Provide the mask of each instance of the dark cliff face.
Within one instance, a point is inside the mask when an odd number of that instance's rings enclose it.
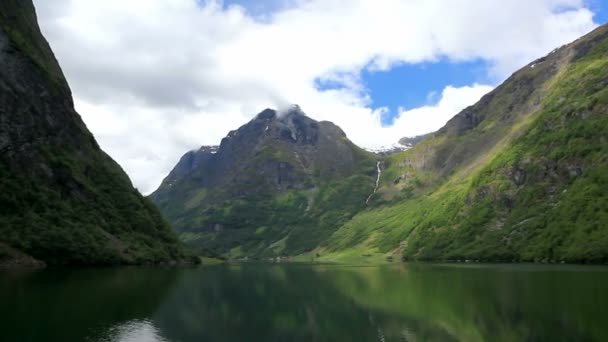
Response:
[[[252,191],[257,193],[264,192],[286,191],[292,189],[304,189],[314,187],[313,178],[333,179],[351,174],[352,168],[361,160],[369,156],[350,142],[340,128],[329,122],[318,122],[306,116],[297,106],[284,113],[279,113],[271,109],[266,109],[245,125],[229,133],[217,148],[204,146],[197,151],[191,151],[185,154],[152,197],[159,197],[174,184],[185,178],[189,178],[206,188],[235,188],[237,192]],[[257,183],[249,189],[243,189],[240,185],[252,182]]]
[[[179,232],[204,232],[234,229],[224,235],[254,234],[257,228],[273,226],[276,231],[265,243],[270,244],[285,237],[291,232],[309,225],[318,218],[314,208],[320,209],[320,202],[328,201],[334,196],[354,196],[349,201],[332,205],[344,209],[344,218],[354,213],[353,207],[361,207],[364,203],[366,194],[372,191],[374,183],[375,160],[373,155],[360,149],[350,142],[340,128],[329,122],[318,122],[306,116],[299,107],[295,106],[282,113],[267,108],[249,122],[226,136],[217,149],[211,150],[207,147],[185,154],[157,191],[150,195]],[[326,193],[320,198],[319,191],[337,186],[346,180],[354,182],[355,176],[361,182],[350,189],[344,185],[335,193]],[[336,228],[327,226],[323,233],[311,239],[318,242],[320,237]],[[249,210],[253,211],[252,216],[244,215]],[[249,238],[243,238],[241,242],[249,242]]]
[[[69,87],[53,54],[39,30],[32,1],[9,0],[0,2],[0,241],[50,263],[79,263],[83,264],[157,262],[181,258],[181,254],[177,240],[154,206],[140,195],[118,164],[102,151],[74,108]]]

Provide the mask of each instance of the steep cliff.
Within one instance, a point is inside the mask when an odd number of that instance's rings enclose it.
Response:
[[[31,0],[3,0],[0,4],[0,260],[0,264],[17,263],[28,258],[13,258],[22,252],[51,264],[86,264],[164,262],[183,258],[176,237],[153,204],[139,194],[118,164],[102,151],[74,108],[70,90],[61,70],[48,44],[40,32]]]

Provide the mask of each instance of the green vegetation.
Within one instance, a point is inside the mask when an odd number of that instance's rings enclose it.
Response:
[[[108,157],[101,152],[90,150],[86,158],[79,158],[61,146],[46,146],[42,158],[59,178],[51,179],[13,172],[11,165],[5,160],[0,161],[0,235],[3,241],[39,259],[53,264],[72,263],[84,264],[99,263],[154,263],[179,259],[182,255],[176,238],[153,205],[133,188],[124,172]]]
[[[224,259],[220,259],[216,258],[208,257],[201,256],[200,259],[200,264],[205,265],[216,265],[224,263],[225,261]]]
[[[224,256],[232,259],[246,257],[266,258],[280,256],[290,256],[308,252],[330,237],[335,230],[347,222],[366,206],[365,200],[373,190],[376,173],[376,156],[355,146],[336,125],[326,122],[317,122],[307,117],[297,108],[280,118],[274,110],[265,110],[247,124],[230,134],[214,155],[204,148],[186,154],[156,192],[151,197],[180,234],[183,242],[195,253],[212,257]]]
[[[50,264],[87,264],[158,263],[182,260],[184,256],[177,238],[156,208],[135,189],[121,167],[102,151],[74,109],[69,89],[51,50],[39,31],[31,1],[10,0],[0,3],[0,41],[9,43],[0,53],[0,75],[4,86],[0,94],[0,101],[3,105],[0,123],[0,242]]]
[[[271,111],[266,111],[225,139],[216,157],[200,154],[198,167],[188,164],[179,165],[152,197],[192,249],[211,255],[223,255],[231,258],[289,256],[301,261],[384,262],[397,259],[564,262],[608,263],[608,195],[604,192],[608,185],[608,29],[606,25],[573,43],[565,46],[523,68],[473,106],[466,108],[438,131],[427,135],[410,150],[382,158],[383,171],[378,190],[366,206],[365,199],[372,192],[376,157],[351,144],[340,129],[329,123],[316,123],[299,116],[272,121]],[[329,137],[311,144],[315,137]],[[322,127],[323,135],[310,127]],[[190,172],[183,178],[183,170]]]
[[[53,54],[44,38],[40,33],[36,18],[34,6],[31,1],[11,0],[4,0],[0,5],[0,27],[5,33],[13,46],[30,59],[40,70],[50,82],[49,90],[54,91],[60,89],[64,94],[69,91],[67,83],[59,66],[55,59]]]
[[[175,211],[175,215],[165,209],[165,214],[170,218],[176,216],[181,218],[175,221],[182,227],[211,227],[210,231],[198,232],[194,229],[186,229],[181,235],[181,240],[193,250],[201,254],[212,256],[227,255],[233,258],[244,256],[253,256],[264,257],[293,255],[303,253],[311,250],[330,237],[332,233],[365,206],[365,199],[373,189],[373,179],[368,176],[357,175],[342,179],[322,183],[317,187],[301,190],[292,190],[275,194],[271,193],[256,193],[211,204],[202,202],[207,208],[201,211],[201,206],[194,206],[181,212],[178,202],[169,206]],[[226,195],[214,191],[208,198],[221,198]],[[373,159],[368,159],[362,167],[372,169]],[[186,208],[193,200],[186,200]],[[238,253],[233,249],[238,246]]]
[[[376,201],[376,208],[360,213],[337,231],[320,249],[338,256],[349,249],[400,255],[407,259],[428,260],[478,260],[566,262],[589,262],[602,263],[608,261],[608,196],[604,190],[608,188],[608,143],[605,132],[608,128],[608,41],[605,37],[607,28],[603,27],[592,37],[599,37],[585,55],[571,63],[560,65],[561,69],[535,88],[541,101],[534,105],[523,103],[524,111],[508,113],[503,106],[522,99],[512,98],[514,91],[506,92],[510,84],[517,84],[522,77],[531,77],[529,67],[521,71],[474,107],[468,110],[488,113],[478,126],[457,135],[449,135],[450,124],[440,132],[409,151],[390,157],[380,193],[385,199]],[[561,63],[558,59],[572,49],[579,50],[589,46],[590,37],[563,49],[545,63],[551,66]],[[535,78],[548,71],[539,66],[532,71]],[[405,180],[395,184],[391,182],[400,174],[406,174]],[[468,144],[493,141],[492,145],[477,146]],[[445,154],[435,160],[443,163],[432,165],[434,155]],[[451,162],[455,163],[449,170],[444,167]],[[427,158],[427,165],[420,165],[423,158]]]

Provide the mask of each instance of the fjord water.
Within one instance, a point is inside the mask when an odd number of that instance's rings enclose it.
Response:
[[[288,265],[239,264],[180,269],[160,268],[52,269],[30,272],[0,273],[0,341],[89,341],[93,342],[222,341],[608,341],[608,268],[580,266],[399,264],[378,266]]]

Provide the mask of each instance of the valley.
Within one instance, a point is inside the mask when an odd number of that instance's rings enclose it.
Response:
[[[315,123],[296,106],[284,117],[266,109],[249,123],[228,135],[213,156],[203,151],[187,153],[160,187],[151,197],[176,228],[187,245],[203,253],[228,258],[289,256],[301,260],[338,261],[373,257],[410,260],[578,262],[604,263],[608,257],[607,198],[602,190],[608,186],[608,147],[605,133],[607,126],[608,26],[602,26],[589,34],[527,65],[474,105],[463,110],[438,131],[415,139],[401,139],[411,148],[393,153],[375,154],[355,147],[337,127],[325,122]]]
[[[265,2],[165,0],[130,1],[1,0],[0,9],[0,340],[11,342],[378,341],[608,341],[608,32],[608,24],[599,25],[595,3],[542,1],[524,3],[489,1],[446,7],[432,1],[309,1]],[[521,67],[538,52],[567,41],[578,38]],[[301,107],[286,99],[303,101]]]

